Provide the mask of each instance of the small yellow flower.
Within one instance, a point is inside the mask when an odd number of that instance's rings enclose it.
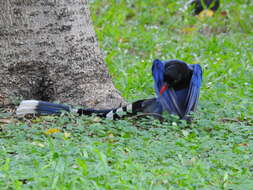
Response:
[[[45,135],[50,135],[51,134],[60,132],[60,130],[56,128],[52,128],[50,129],[49,129],[43,133],[47,134]]]

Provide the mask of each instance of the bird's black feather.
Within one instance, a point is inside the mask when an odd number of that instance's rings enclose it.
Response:
[[[193,71],[191,70],[185,62],[178,60],[170,60],[164,64],[164,82],[165,82],[170,85],[169,86],[174,88],[175,90],[179,90],[187,87],[189,84],[190,83]]]

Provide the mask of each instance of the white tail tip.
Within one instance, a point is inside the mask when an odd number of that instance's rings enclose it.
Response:
[[[22,101],[16,111],[16,115],[19,116],[23,116],[27,114],[33,114],[37,113],[36,110],[36,108],[39,103],[39,101],[35,100],[26,100]]]

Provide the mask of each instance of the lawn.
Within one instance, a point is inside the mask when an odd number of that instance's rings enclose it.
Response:
[[[73,115],[64,115],[60,117],[47,116],[30,119],[18,120],[14,117],[10,119],[7,113],[0,112],[0,189],[16,190],[21,189],[99,189],[114,190],[118,189],[155,190],[214,190],[218,189],[237,190],[248,190],[253,189],[253,58],[253,2],[249,0],[230,0],[222,1],[219,11],[212,17],[199,18],[191,15],[189,11],[181,11],[186,0],[147,0],[143,1],[131,0],[90,0],[92,18],[99,42],[100,47],[104,53],[105,61],[109,69],[115,85],[127,101],[154,96],[153,83],[151,73],[152,61],[157,58],[164,60],[173,59],[179,59],[191,64],[197,63],[202,66],[204,73],[198,110],[194,115],[194,122],[189,124],[174,117],[163,123],[151,119],[137,120],[132,119],[113,121],[102,120],[95,117],[77,117]]]

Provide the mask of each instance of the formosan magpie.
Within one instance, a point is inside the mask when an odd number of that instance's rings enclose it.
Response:
[[[185,119],[188,113],[195,110],[198,101],[199,93],[202,77],[201,67],[197,64],[193,65],[189,65],[182,61],[178,60],[172,60],[166,61],[154,60],[152,68],[152,72],[155,84],[154,86],[157,94],[157,98],[145,99],[136,101],[126,106],[114,109],[94,110],[96,109],[76,109],[66,105],[50,103],[48,102],[33,100],[28,100],[22,101],[16,112],[17,116],[23,116],[27,114],[38,114],[42,115],[59,114],[63,111],[72,112],[82,115],[90,115],[94,114],[100,117],[111,119],[118,119],[135,115],[139,113],[147,113],[152,114],[155,116],[160,116],[164,110],[168,111],[169,113],[178,115],[181,119]]]

